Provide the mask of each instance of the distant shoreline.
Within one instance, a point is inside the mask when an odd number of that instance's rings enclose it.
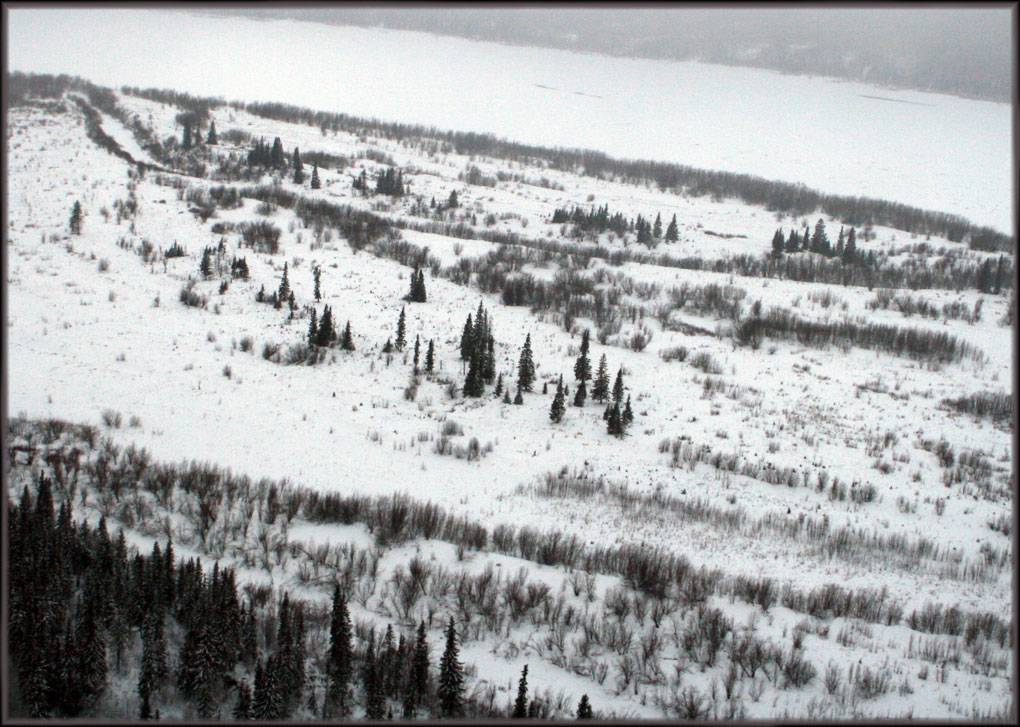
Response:
[[[937,104],[932,104],[905,100],[886,97],[863,94],[858,94],[859,97],[893,102],[916,105],[931,107],[935,107]]]

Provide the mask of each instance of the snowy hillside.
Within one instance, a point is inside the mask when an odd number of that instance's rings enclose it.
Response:
[[[134,516],[90,474],[73,516],[124,530],[144,554],[169,531],[177,551],[238,569],[238,583],[270,584],[325,609],[332,581],[308,578],[313,547],[354,543],[378,559],[378,572],[358,582],[351,614],[367,624],[406,631],[427,616],[437,657],[445,623],[455,614],[477,699],[490,686],[499,709],[512,702],[524,663],[532,684],[563,692],[549,716],[570,716],[583,693],[601,715],[681,718],[693,714],[754,718],[973,717],[1003,714],[1011,700],[1012,459],[1011,395],[1012,256],[973,251],[966,244],[878,225],[857,229],[857,257],[786,252],[784,273],[764,274],[775,231],[823,230],[840,249],[852,226],[829,215],[796,218],[730,199],[677,194],[642,181],[593,176],[521,160],[464,155],[435,139],[394,139],[278,120],[224,105],[192,118],[180,107],[118,92],[111,110],[69,91],[58,100],[17,105],[8,113],[8,340],[10,443],[24,447],[8,486],[13,499],[73,436],[50,438],[20,420],[56,419],[99,427],[102,439],[85,453],[143,448],[159,463],[205,462],[239,476],[288,482],[280,491],[355,496],[406,496],[485,528],[482,538],[386,537],[365,518],[344,524],[302,509],[265,520],[263,491],[254,514],[232,498],[200,533],[185,491],[163,501],[133,484]],[[438,586],[403,614],[394,599],[403,570],[414,555],[451,574],[478,576],[490,566],[508,582],[519,570],[583,616],[572,622],[534,606],[497,627]],[[633,419],[623,438],[607,434],[605,402],[575,406],[575,365],[586,328],[592,374],[605,355],[611,386],[619,371]],[[526,531],[574,541],[581,552],[640,552],[686,564],[697,577],[649,585],[606,554],[599,560],[528,545]],[[461,356],[465,320],[483,308],[492,331],[495,376],[479,398],[464,394],[469,365]],[[996,198],[971,184],[940,205],[911,179],[881,174],[893,187],[868,187],[868,194],[964,213],[997,224],[995,200],[985,215],[967,199]],[[552,221],[557,211],[603,207],[629,221],[662,222],[647,245],[631,224],[621,233]],[[135,675],[111,668],[111,690],[94,715],[136,717]],[[312,311],[320,323],[328,305],[338,332],[349,323],[354,348],[307,346]],[[745,674],[736,644],[749,635],[776,648],[772,664]],[[691,641],[716,608],[730,625],[714,648]],[[514,405],[522,348],[529,336],[537,379]],[[257,143],[278,140],[286,158],[282,170],[249,159]],[[977,417],[950,402],[972,395],[986,397],[998,414]],[[696,163],[784,176],[780,169],[705,157]],[[403,195],[373,193],[387,169],[401,174]],[[181,148],[182,120],[203,141],[214,122],[217,142]],[[405,300],[417,266],[425,272],[427,302]],[[282,541],[276,557],[256,558],[258,531]],[[193,717],[195,706],[163,695],[164,716]],[[582,625],[587,617],[630,634],[592,638]],[[568,388],[562,421],[549,421],[559,377]],[[957,608],[960,627],[920,616]],[[121,155],[99,148],[89,112]],[[279,292],[285,276],[294,304],[259,302]],[[842,608],[836,587],[870,606]],[[823,266],[845,266],[844,284],[832,283]],[[76,201],[84,214],[79,231],[68,230]],[[310,679],[308,693],[321,704],[322,684]],[[303,181],[295,182],[295,149],[303,160]],[[436,354],[433,372],[424,364],[430,341]],[[520,302],[514,280],[533,287]],[[259,244],[279,233],[275,253]],[[407,344],[397,347],[402,310]],[[783,147],[757,138],[754,149]],[[663,231],[676,219],[676,242]]]

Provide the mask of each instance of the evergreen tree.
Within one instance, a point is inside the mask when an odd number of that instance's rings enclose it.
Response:
[[[277,299],[280,301],[284,301],[288,300],[291,292],[289,284],[288,273],[288,263],[285,262],[282,278],[277,293]]]
[[[431,373],[434,371],[435,359],[434,340],[430,339],[426,353],[425,364],[425,368],[427,372]]]
[[[581,699],[578,704],[576,715],[578,720],[585,719],[593,719],[593,712],[587,694],[583,694]]]
[[[772,255],[777,258],[781,257],[784,252],[785,246],[785,242],[782,231],[781,229],[777,229],[773,237],[772,244]]]
[[[856,240],[856,233],[855,228],[851,227],[847,237],[843,255],[844,262],[850,263],[855,261],[857,257]]]
[[[552,403],[550,411],[550,418],[553,423],[558,423],[562,420],[565,411],[564,398],[564,391],[561,376],[557,386],[557,390]]]
[[[511,404],[512,402],[510,395],[510,388],[506,387],[503,393],[503,404]]]
[[[516,405],[522,405],[523,403],[522,389],[519,382],[513,403]]]
[[[623,427],[619,403],[613,403],[608,413],[607,422],[607,430],[609,434],[622,438],[624,432]]]
[[[483,362],[483,354],[476,350],[471,357],[468,371],[463,388],[463,395],[466,397],[481,397],[484,393]]]
[[[1000,294],[1006,281],[1006,272],[1004,255],[1000,255],[997,263],[994,281],[994,294]]]
[[[341,342],[342,349],[346,351],[354,351],[355,347],[353,340],[349,319],[346,323]]]
[[[405,705],[405,717],[407,710],[406,704],[410,705],[412,715],[415,709],[423,704],[429,692],[428,678],[429,674],[429,650],[424,620],[419,625],[414,649],[408,686],[408,699]]]
[[[667,227],[665,234],[665,240],[668,242],[678,242],[678,229],[676,215],[674,214],[671,221]]]
[[[633,422],[633,415],[631,405],[630,396],[628,395],[625,407],[621,415],[622,428],[625,430]]]
[[[580,352],[574,366],[575,379],[581,382],[582,384],[591,378],[591,365],[588,356],[590,344],[589,337],[589,329],[586,328],[582,335],[582,340],[580,346]]]
[[[607,399],[609,395],[609,381],[606,356],[603,354],[600,359],[599,366],[594,381],[592,392],[592,398],[597,402],[601,403]]]
[[[70,233],[76,235],[80,235],[83,217],[82,207],[79,201],[76,200],[73,205],[69,223]]]
[[[452,618],[446,632],[446,645],[440,663],[438,694],[440,712],[443,717],[456,717],[461,712],[464,686],[463,668],[459,660],[459,652],[454,622]]]
[[[452,190],[450,194],[446,206],[451,209],[459,207],[459,202],[456,190]]]
[[[388,354],[392,353],[393,349],[392,343],[390,338],[388,338],[382,349],[382,353]]]
[[[211,120],[206,142],[207,145],[218,145],[218,140],[215,125],[215,121]]]
[[[336,336],[330,306],[326,305],[320,321],[319,320],[316,338],[316,344],[320,346],[331,346]]]
[[[656,219],[655,219],[653,227],[652,234],[653,239],[657,239],[661,238],[662,234],[662,227],[661,214],[657,213]]]
[[[413,369],[415,374],[417,374],[419,370],[420,348],[420,336],[416,334],[416,338],[415,343],[413,361]]]
[[[330,643],[327,655],[327,687],[325,703],[325,716],[328,720],[349,715],[348,692],[352,671],[352,643],[351,624],[346,602],[337,584],[333,594],[330,634]]]
[[[404,307],[402,307],[397,324],[396,339],[395,343],[397,351],[402,351],[406,343],[406,320]]]
[[[293,157],[293,164],[295,172],[293,180],[295,184],[302,184],[304,179],[303,166],[301,161],[299,149],[295,146],[295,151]]]
[[[503,375],[504,374],[500,373],[497,380],[496,386],[494,392],[494,396],[499,397],[503,395]]]
[[[618,372],[613,389],[613,399],[615,404],[619,405],[622,401],[624,391],[624,387],[622,371],[622,366],[618,371]]]
[[[286,166],[286,162],[281,141],[279,137],[275,137],[273,145],[269,157],[269,165],[274,168],[281,169]]]
[[[462,334],[460,345],[461,360],[469,360],[471,356],[471,348],[473,340],[473,326],[471,314],[468,314]]]
[[[317,166],[317,162],[313,162],[313,170],[310,183],[311,189],[317,190],[321,188],[321,183],[319,175]]]
[[[193,144],[191,122],[190,118],[185,118],[183,124],[182,147],[185,151],[190,150]]]
[[[572,404],[576,407],[583,407],[585,404],[587,393],[585,382],[578,383],[578,385],[574,399]]]
[[[374,629],[370,634],[367,646],[363,671],[363,681],[366,697],[366,709],[365,718],[369,720],[382,720],[385,715],[385,700],[382,692],[380,675],[377,667],[374,640]]]
[[[527,677],[528,669],[528,665],[524,665],[521,676],[519,680],[517,696],[515,701],[512,718],[526,718],[528,715]]]
[[[200,264],[200,272],[204,278],[209,279],[212,274],[212,255],[211,248],[207,247],[203,250],[203,255]]]
[[[487,383],[492,383],[496,376],[495,367],[495,362],[494,339],[492,335],[488,335],[482,362],[482,374],[483,380]]]
[[[837,244],[835,250],[835,255],[841,258],[843,257],[845,248],[845,229],[841,226],[837,241]]]
[[[252,710],[252,698],[251,689],[249,685],[246,681],[242,681],[238,686],[238,692],[237,701],[233,711],[232,716],[235,721],[243,721],[253,719]]]
[[[519,389],[527,392],[531,392],[535,377],[535,366],[533,361],[530,334],[527,334],[525,343],[519,360],[518,369],[518,377]]]
[[[321,273],[321,269],[317,264],[313,271],[314,285],[314,298],[317,302],[321,300],[321,290],[320,285]]]

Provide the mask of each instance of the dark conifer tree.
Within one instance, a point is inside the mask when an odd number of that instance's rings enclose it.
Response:
[[[522,389],[519,382],[513,403],[516,405],[522,405],[523,403]]]
[[[504,391],[503,386],[503,375],[504,374],[500,373],[497,379],[496,386],[494,392],[494,396],[498,398],[502,396]]]
[[[274,168],[281,169],[285,168],[286,164],[285,156],[280,138],[276,136],[269,157],[269,164]]]
[[[521,676],[519,680],[518,689],[513,711],[512,717],[520,719],[528,717],[528,699],[527,692],[528,688],[527,681],[528,665],[524,665]]]
[[[312,308],[308,333],[308,345],[315,345],[317,341],[318,327],[316,310]]]
[[[206,142],[207,145],[214,145],[218,144],[218,139],[215,126],[215,121],[211,120]]]
[[[782,256],[785,250],[785,242],[782,231],[781,229],[777,229],[773,237],[772,244],[772,255],[777,258]]]
[[[80,236],[83,216],[82,207],[79,201],[76,200],[73,205],[69,223],[70,233],[76,235]]]
[[[458,195],[454,189],[450,194],[446,206],[451,209],[459,207]]]
[[[317,302],[321,300],[321,290],[320,285],[321,273],[321,269],[317,264],[313,271],[314,285],[314,298]]]
[[[580,352],[574,366],[575,379],[583,384],[585,382],[591,378],[591,364],[588,356],[590,344],[589,335],[589,329],[586,328],[582,335],[582,340],[580,346]]]
[[[601,403],[607,399],[609,395],[609,381],[606,356],[603,354],[600,359],[599,366],[594,381],[592,392],[592,398],[597,402]]]
[[[625,406],[621,415],[622,428],[625,430],[633,422],[633,415],[631,405],[630,396],[628,395]]]
[[[652,238],[658,240],[662,235],[662,227],[661,214],[657,213],[654,223],[652,233]]]
[[[676,215],[674,214],[671,221],[667,227],[665,234],[665,240],[668,242],[678,242],[678,229]]]
[[[618,371],[618,372],[613,389],[613,397],[614,403],[618,405],[622,403],[622,399],[624,392],[624,387],[622,371],[622,366]]]
[[[354,351],[355,347],[353,340],[350,323],[351,322],[347,321],[342,337],[341,344],[342,349],[346,351]]]
[[[331,346],[336,337],[330,305],[326,305],[320,321],[319,320],[316,343],[320,346]]]
[[[385,702],[381,686],[381,681],[376,662],[375,635],[373,630],[370,634],[366,650],[365,659],[362,675],[362,679],[365,692],[366,708],[365,718],[369,720],[382,720],[385,715]]]
[[[576,714],[577,720],[586,719],[593,719],[593,712],[587,694],[583,694],[581,699],[578,704]]]
[[[304,178],[303,165],[301,161],[299,149],[296,146],[293,156],[293,166],[295,171],[293,181],[297,184],[303,184]]]
[[[557,390],[552,403],[550,411],[550,418],[553,423],[558,423],[562,420],[565,411],[564,396],[564,390],[561,376],[557,386]]]
[[[200,272],[203,277],[207,279],[211,277],[212,273],[212,255],[210,247],[206,247],[203,252],[200,264]]]
[[[242,681],[238,686],[238,690],[237,700],[232,714],[234,721],[244,721],[253,719],[252,710],[252,698],[251,689],[247,681]]]
[[[487,383],[492,383],[496,376],[495,365],[494,337],[490,334],[487,338],[482,364],[482,374],[483,380]]]
[[[382,353],[388,354],[392,353],[393,349],[391,339],[388,338],[382,349]]]
[[[856,238],[856,233],[855,228],[851,227],[847,237],[843,255],[844,262],[850,263],[855,262],[857,257]]]
[[[420,336],[416,334],[416,338],[415,343],[413,361],[413,370],[416,375],[419,371],[420,349]]]
[[[446,644],[440,663],[440,668],[438,690],[438,696],[440,712],[443,717],[452,717],[459,716],[463,705],[464,678],[462,665],[459,659],[459,652],[454,622],[452,618],[446,632]]]
[[[291,292],[289,284],[288,273],[288,263],[285,262],[282,278],[277,293],[277,299],[280,301],[288,301]]]
[[[471,356],[471,348],[474,334],[471,314],[468,314],[462,334],[460,345],[461,360],[469,360]]]
[[[472,355],[470,360],[468,372],[463,387],[463,395],[466,397],[481,397],[484,393],[483,362],[483,354],[476,350]]]
[[[185,151],[190,150],[193,144],[191,121],[190,118],[185,118],[183,124],[182,147]]]
[[[349,715],[348,691],[352,672],[352,645],[351,622],[344,597],[338,584],[334,590],[330,631],[330,643],[327,655],[327,685],[326,698],[324,702],[326,719],[334,719]]]
[[[430,339],[426,354],[425,363],[425,368],[427,372],[431,373],[434,371],[435,361],[434,339]]]
[[[1004,255],[1000,255],[997,263],[994,281],[994,294],[1000,294],[1006,281],[1006,271]]]
[[[587,393],[586,386],[584,382],[578,384],[573,403],[574,407],[583,407],[585,404]]]
[[[527,334],[525,343],[518,364],[518,381],[520,390],[531,392],[535,377],[535,366],[533,360],[530,337],[530,333]]]
[[[317,190],[321,188],[321,181],[319,175],[317,166],[317,162],[313,162],[313,170],[310,183],[311,189]]]
[[[395,346],[398,351],[402,351],[404,349],[406,342],[406,316],[404,307],[402,307],[397,324]]]
[[[424,620],[419,625],[414,649],[407,691],[408,698],[405,704],[405,717],[407,712],[406,704],[410,705],[411,713],[424,704],[429,693],[429,650]]]
[[[608,415],[607,422],[607,430],[609,434],[619,437],[623,436],[623,429],[621,413],[619,403],[613,403]]]

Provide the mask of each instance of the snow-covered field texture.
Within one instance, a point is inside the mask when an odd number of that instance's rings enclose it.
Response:
[[[526,143],[595,149],[620,157],[669,161],[799,183],[831,193],[879,198],[960,215],[1013,235],[1012,109],[1011,105],[741,68],[686,62],[621,58],[540,48],[517,47],[406,31],[208,16],[178,11],[122,8],[78,9],[14,8],[9,13],[9,69],[51,74],[72,71],[99,84],[166,87],[201,95],[282,103],[460,130],[493,133]]]
[[[825,213],[796,218],[728,198],[676,193],[639,178],[586,174],[533,159],[461,155],[449,141],[276,120],[223,104],[202,111],[120,93],[105,98],[71,89],[13,106],[8,116],[8,355],[12,501],[46,474],[76,519],[105,525],[145,553],[172,537],[176,554],[231,569],[259,618],[269,620],[283,591],[308,609],[305,677],[291,717],[318,718],[328,684],[329,600],[338,579],[344,586],[355,627],[356,662],[388,625],[411,640],[424,620],[437,681],[445,625],[454,617],[472,715],[509,715],[525,664],[536,714],[571,718],[583,694],[599,716],[654,718],[1009,718],[1012,705],[1012,360],[1013,256],[879,224],[857,227]],[[256,683],[252,663],[238,660],[197,699],[170,677],[151,702],[165,717],[230,716],[239,683]],[[133,719],[140,711],[137,628],[86,715]],[[611,403],[619,373],[622,409],[633,415],[622,437],[607,432],[607,402],[594,402],[593,379],[605,356]],[[843,253],[773,252],[773,235],[804,229]],[[477,377],[461,354],[466,320],[484,310],[493,345],[476,347]],[[349,324],[352,345],[308,345],[312,316],[320,325],[327,305],[338,334]],[[530,337],[536,381],[516,405],[522,348]],[[589,331],[587,399],[575,405],[583,332]],[[278,140],[285,169],[248,156],[257,143]],[[184,631],[168,617],[170,661],[183,660]],[[352,681],[353,717],[366,715],[361,666]],[[183,122],[204,142],[214,123],[217,143],[182,147]],[[425,302],[407,301],[417,269],[424,276]],[[561,420],[551,421],[560,376],[566,389]],[[605,226],[573,215],[607,207]],[[270,628],[257,636],[263,657],[274,650]],[[68,229],[75,202],[83,212],[79,230]],[[416,714],[440,714],[430,696]],[[90,425],[85,434],[50,419]],[[391,180],[404,194],[376,193]],[[400,689],[386,703],[400,715]],[[304,179],[294,181],[299,148]]]

